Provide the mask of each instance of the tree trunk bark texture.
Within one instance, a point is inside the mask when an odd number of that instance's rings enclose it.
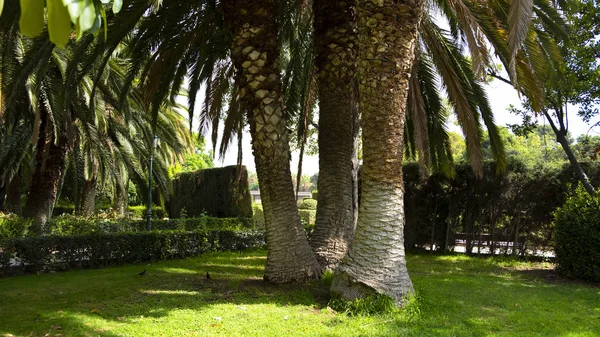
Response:
[[[22,215],[21,192],[21,171],[19,171],[11,180],[8,184],[6,194],[6,198],[4,206],[4,210],[9,213],[13,213],[18,215]]]
[[[590,195],[595,195],[595,189],[592,184],[591,184],[587,175],[584,171],[579,162],[575,156],[565,135],[563,132],[558,132],[556,135],[558,141],[561,145],[567,156],[569,161],[579,180]]]
[[[115,196],[113,202],[113,209],[117,216],[122,218],[127,216],[128,206],[128,189],[129,181],[126,181],[124,185],[118,184],[120,183],[115,184]]]
[[[392,297],[400,307],[407,295],[413,292],[413,286],[406,268],[405,253],[403,241],[404,211],[403,207],[404,195],[402,176],[403,136],[409,78],[414,56],[418,25],[422,14],[422,0],[358,0],[359,52],[359,108],[362,115],[363,145],[362,193],[357,226],[354,239],[347,255],[335,274],[332,286],[332,293],[349,301],[377,293]]]
[[[96,194],[97,178],[94,177],[90,180],[84,180],[81,192],[80,202],[77,208],[76,213],[78,216],[82,216],[87,218],[93,216],[95,212],[95,198]]]
[[[51,217],[56,201],[61,177],[66,165],[66,155],[68,151],[68,137],[65,131],[61,131],[58,138],[58,144],[55,143],[52,127],[47,125],[49,119],[45,110],[40,127],[41,132],[38,141],[35,160],[36,160],[35,168],[25,206],[23,210],[23,217],[33,219],[31,231],[37,235],[41,235],[45,232],[47,224]]]
[[[279,62],[279,47],[277,42],[279,7],[279,1],[273,0],[250,1],[240,0],[228,0],[222,2],[225,20],[233,32],[232,60],[236,70],[235,79],[239,88],[238,99],[245,110],[249,121],[254,157],[261,188],[261,195],[267,236],[268,254],[264,277],[268,282],[281,283],[300,282],[319,277],[321,270],[302,227],[296,204],[290,169],[290,153],[284,111]]]
[[[359,119],[356,74],[358,46],[356,8],[356,0],[342,2],[323,0],[315,0],[314,5],[314,20],[317,75],[319,94],[319,159],[318,204],[315,228],[311,240],[311,244],[321,266],[327,269],[334,269],[343,259],[353,238],[358,214],[358,192],[357,188]]]

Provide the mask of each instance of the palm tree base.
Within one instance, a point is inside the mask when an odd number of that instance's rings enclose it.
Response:
[[[392,297],[398,306],[402,306],[404,299],[414,291],[406,266],[403,238],[404,218],[403,202],[404,198],[402,186],[397,184],[371,181],[364,181],[363,185],[362,202],[355,236],[347,256],[335,272],[331,290],[332,294],[346,300],[355,300],[374,294],[382,294]]]

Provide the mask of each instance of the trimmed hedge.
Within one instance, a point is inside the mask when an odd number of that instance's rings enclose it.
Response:
[[[252,205],[253,213],[253,218],[257,229],[264,229],[265,227],[265,223],[264,214],[262,206],[262,204],[254,204]]]
[[[133,218],[146,218],[147,214],[146,212],[147,207],[144,205],[137,206],[129,206],[128,209],[129,216]],[[62,205],[60,206],[56,206],[53,210],[53,216],[70,215],[74,214],[75,210],[75,205]],[[165,209],[159,206],[152,206],[152,219],[162,219],[168,217],[168,215]],[[107,209],[96,209],[96,212],[104,210],[105,211]]]
[[[307,198],[298,204],[298,209],[305,210],[316,210],[317,208],[317,200],[308,198]]]
[[[300,217],[304,222],[306,225],[313,226],[315,225],[316,217],[316,210],[304,209],[299,209],[299,213]]]
[[[579,185],[574,195],[567,200],[564,205],[555,211],[555,250],[558,272],[565,275],[588,281],[600,282],[600,195],[591,196]]]
[[[138,206],[129,206],[128,208],[129,216],[132,218],[147,218],[147,206],[143,205]],[[167,211],[163,208],[159,206],[152,206],[152,219],[162,219],[168,217]]]
[[[213,168],[178,174],[173,180],[173,192],[168,202],[168,210],[171,218],[181,218],[181,211],[185,208],[187,216],[194,217],[205,215],[217,217],[252,217],[252,199],[248,185],[248,176],[246,168],[235,165],[219,168]]]
[[[63,271],[82,268],[93,268],[125,264],[196,256],[206,252],[217,251],[238,251],[251,248],[257,248],[265,246],[265,236],[263,231],[256,231],[212,230],[208,231],[160,231],[133,233],[106,233],[76,236],[48,236],[11,239],[3,242],[0,254],[0,273],[5,274],[11,271],[10,258],[14,259],[20,263],[19,269],[23,272],[28,273],[56,271]]]
[[[142,232],[146,231],[146,220],[119,219],[119,220],[100,218],[84,218],[66,214],[51,219],[48,229],[49,229],[48,235],[62,236],[87,235],[102,233],[137,232]],[[152,230],[182,230],[191,231],[220,229],[237,230],[255,229],[255,224],[253,218],[225,218],[201,217],[199,218],[161,220],[152,220]],[[28,235],[28,229],[31,224],[31,221],[12,215],[0,215],[0,241],[10,238],[24,237]]]

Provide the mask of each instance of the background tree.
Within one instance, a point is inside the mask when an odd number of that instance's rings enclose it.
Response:
[[[581,166],[571,146],[568,136],[569,127],[568,122],[569,109],[577,108],[577,113],[587,122],[598,113],[597,105],[600,101],[600,66],[597,61],[599,56],[600,44],[597,37],[600,33],[600,13],[595,1],[581,1],[577,0],[564,3],[564,13],[569,26],[568,41],[561,42],[559,49],[549,51],[558,55],[555,59],[554,66],[546,69],[549,74],[548,79],[545,83],[546,105],[540,109],[536,108],[529,97],[523,102],[523,109],[512,109],[517,113],[523,116],[524,124],[531,123],[531,114],[541,113],[552,129],[556,138],[588,193],[593,194],[595,190]],[[515,83],[493,73],[492,75],[510,84]]]

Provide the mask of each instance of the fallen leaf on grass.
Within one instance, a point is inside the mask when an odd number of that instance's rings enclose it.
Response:
[[[51,328],[53,330],[62,330],[62,327],[57,325],[52,325]]]

